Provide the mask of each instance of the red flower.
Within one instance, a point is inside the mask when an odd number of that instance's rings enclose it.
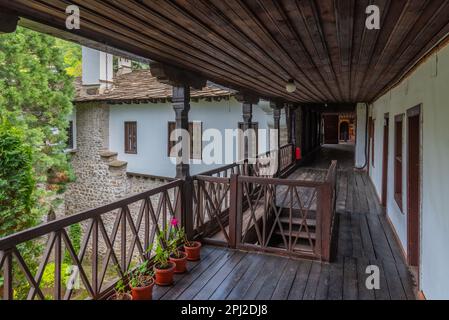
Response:
[[[172,226],[177,227],[178,225],[178,220],[176,218],[172,218],[171,220],[171,224]]]

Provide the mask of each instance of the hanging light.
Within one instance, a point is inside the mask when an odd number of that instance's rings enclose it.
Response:
[[[292,93],[296,91],[297,88],[295,83],[293,79],[291,79],[287,82],[286,86],[286,90],[288,93]]]

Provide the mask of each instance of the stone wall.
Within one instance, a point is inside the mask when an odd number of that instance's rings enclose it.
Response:
[[[77,180],[69,185],[65,194],[65,214],[70,215],[102,206],[126,197],[152,189],[168,182],[161,179],[155,179],[145,176],[131,175],[127,173],[127,163],[117,159],[117,153],[109,150],[109,106],[101,103],[90,103],[76,105],[76,128],[77,150],[74,150],[71,163]],[[102,216],[107,232],[110,236],[117,216],[115,212]],[[137,215],[141,204],[137,203],[129,207],[134,219]],[[100,236],[99,250],[101,254],[106,252],[106,245]],[[120,233],[117,234],[116,245],[120,244]],[[83,223],[82,229],[86,231],[87,225]],[[157,203],[157,196],[152,201]]]

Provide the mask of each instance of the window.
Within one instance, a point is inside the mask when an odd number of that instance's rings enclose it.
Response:
[[[403,171],[403,115],[398,115],[395,119],[395,148],[394,171],[394,198],[402,212],[403,208],[403,204],[402,202],[403,196],[403,187],[402,183]]]
[[[198,122],[189,122],[190,149],[190,159],[202,160],[202,122]],[[177,141],[171,141],[170,137],[171,137],[172,133],[176,128],[176,122],[168,122],[168,157],[176,157],[176,150],[174,147],[177,143]]]
[[[135,122],[125,122],[125,153],[130,154],[137,154],[137,122],[133,121]]]
[[[73,121],[69,121],[69,125],[67,129],[67,148],[70,149],[74,149],[74,132]]]
[[[255,135],[253,138],[255,138],[254,144],[251,136],[248,137],[248,154],[250,158],[253,157],[255,158],[258,154],[258,123],[253,121],[250,125],[250,130],[252,129]],[[241,130],[240,132],[239,130],[238,143],[239,158],[244,161],[244,137],[240,135]],[[244,122],[240,122],[239,121],[238,128],[243,131],[244,126]]]

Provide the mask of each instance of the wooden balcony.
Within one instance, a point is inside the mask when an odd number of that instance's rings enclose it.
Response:
[[[28,283],[28,299],[80,299],[84,298],[101,299],[108,297],[117,280],[143,260],[152,258],[147,249],[157,240],[156,234],[167,226],[171,217],[178,216],[191,235],[204,243],[201,262],[188,264],[189,272],[175,277],[174,286],[155,288],[154,299],[414,299],[413,283],[393,234],[365,174],[354,172],[333,162],[328,169],[309,167],[295,168],[291,147],[285,146],[290,152],[280,152],[282,172],[276,177],[262,176],[262,156],[253,166],[246,163],[235,164],[194,177],[192,183],[192,214],[186,214],[186,181],[176,180],[166,185],[102,207],[45,224],[0,240],[0,269],[4,278],[3,299],[14,299],[16,272],[22,272]],[[21,254],[22,246],[28,243],[45,244],[45,249],[35,272]],[[67,287],[63,280],[63,258],[77,268],[81,287]],[[381,283],[379,290],[368,290],[365,285],[368,265],[379,266]],[[75,249],[68,235],[68,229],[75,224],[81,224],[84,231],[84,239],[80,249]],[[42,287],[42,279],[48,263],[54,263],[54,284],[51,290]],[[106,223],[113,224],[112,229],[107,231]],[[327,154],[329,160],[335,155]]]

